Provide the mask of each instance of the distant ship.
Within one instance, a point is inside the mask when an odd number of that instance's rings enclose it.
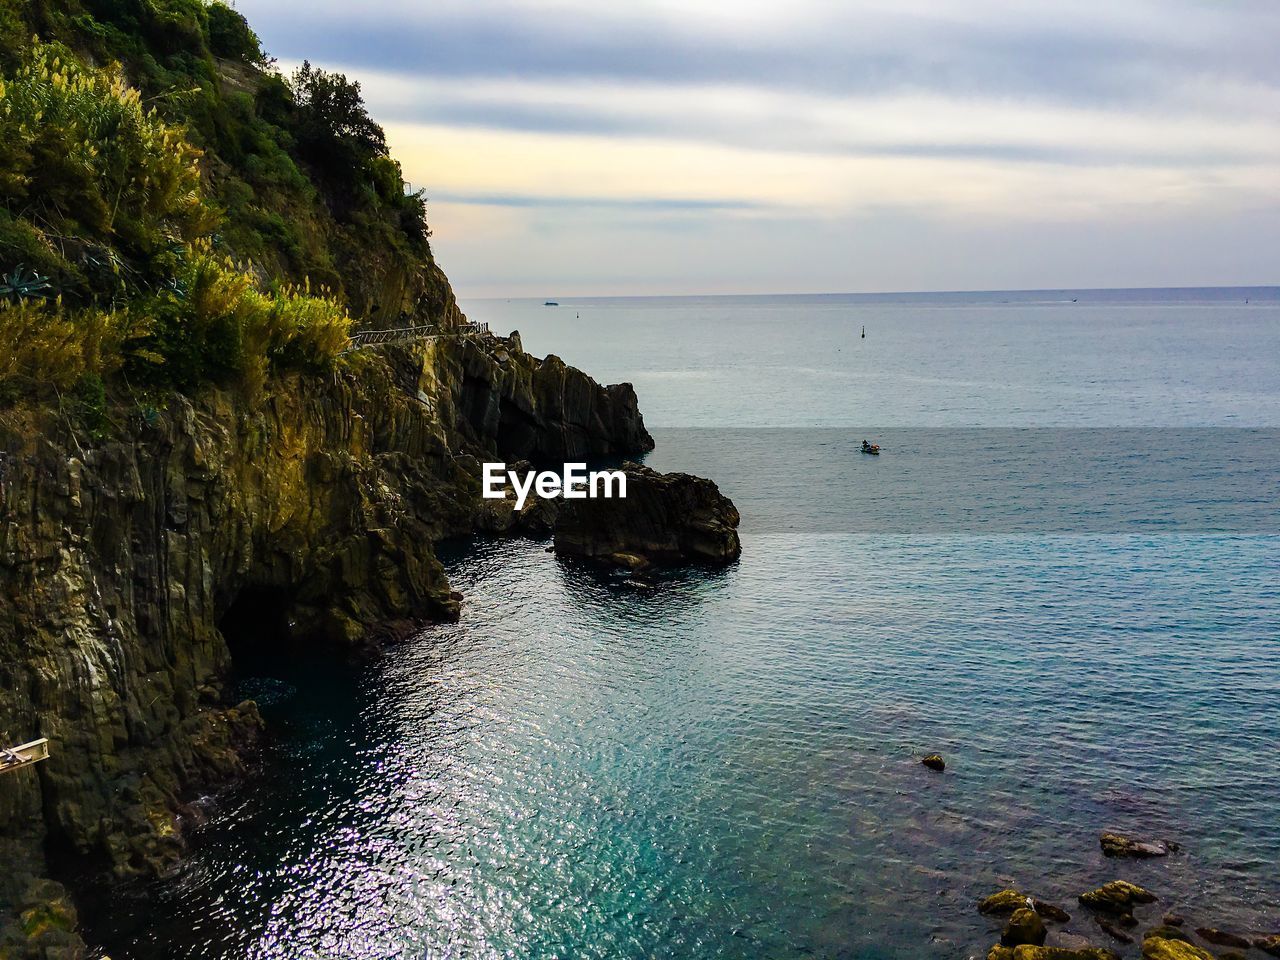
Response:
[[[546,301],[543,306],[559,306],[559,303],[554,301]]]

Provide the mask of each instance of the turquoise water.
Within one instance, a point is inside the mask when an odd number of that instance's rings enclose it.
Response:
[[[1280,302],[1273,291],[1240,294],[1070,295],[1065,303],[1002,303],[1003,295],[906,300],[616,301],[472,304],[472,317],[520,329],[530,350],[553,351],[607,379],[633,379],[660,445],[651,462],[711,474],[745,505],[744,557],[734,568],[671,574],[647,591],[561,564],[538,543],[497,541],[450,547],[449,575],[468,598],[460,623],[431,628],[356,671],[324,663],[245,663],[244,692],[258,697],[276,735],[257,779],[209,803],[210,821],[184,874],[156,886],[122,891],[96,926],[114,955],[282,958],[517,957],[960,957],[984,954],[996,930],[972,909],[976,898],[1010,882],[1073,909],[1075,893],[1119,875],[1143,884],[1196,923],[1263,932],[1280,926],[1280,792],[1274,784],[1280,726],[1280,539],[1274,525],[1276,435],[1220,428],[1280,426]],[[1122,446],[1150,470],[1054,467],[1050,477],[1084,490],[1024,529],[1003,525],[1045,494],[1044,452],[1080,441],[1135,427]],[[1120,865],[1100,858],[1096,836],[1108,827],[1175,839],[1184,852],[1165,860]],[[1213,483],[1234,523],[1221,533],[1178,504],[1203,498],[1183,453],[1214,450]],[[877,426],[894,441],[879,462],[845,449]],[[999,486],[960,469],[979,438]],[[918,755],[938,750],[948,758],[943,776],[921,768]],[[769,510],[768,491],[783,482],[793,509]],[[1106,942],[1085,915],[1067,929]],[[762,486],[750,464],[767,461],[774,480]]]

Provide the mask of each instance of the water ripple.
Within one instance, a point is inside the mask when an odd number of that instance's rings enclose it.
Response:
[[[492,543],[450,561],[450,576],[469,598],[461,623],[432,628],[356,675],[311,664],[265,706],[281,737],[262,779],[227,799],[184,876],[145,893],[164,909],[144,911],[149,927],[105,934],[128,957],[170,956],[175,944],[209,956],[257,958],[528,957],[956,957],[991,942],[993,929],[972,910],[977,896],[1013,881],[1060,902],[1122,870],[1099,856],[1097,833],[1109,827],[1179,839],[1186,852],[1163,861],[1124,865],[1123,874],[1160,892],[1161,905],[1219,925],[1262,929],[1280,913],[1280,896],[1270,868],[1280,857],[1280,797],[1273,787],[1274,745],[1280,736],[1280,592],[1275,585],[1278,537],[788,537],[753,537],[740,565],[726,572],[677,574],[646,594],[563,567],[535,543]],[[925,772],[914,757],[927,749],[947,755],[946,775]]]

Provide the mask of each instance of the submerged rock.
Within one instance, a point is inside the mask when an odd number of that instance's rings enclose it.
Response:
[[[565,500],[561,503],[553,540],[556,554],[601,562],[613,562],[613,558],[635,556],[657,565],[692,563],[727,564],[737,559],[742,551],[737,531],[741,516],[732,502],[709,480],[682,473],[663,474],[632,462],[622,466],[627,480],[627,497]]]
[[[1035,898],[1033,901],[1033,906],[1037,913],[1048,920],[1060,923],[1066,923],[1070,921],[1070,916],[1066,911],[1061,908]]]
[[[1165,856],[1180,849],[1177,844],[1162,840],[1148,841],[1140,841],[1117,833],[1103,833],[1100,838],[1101,849],[1105,856],[1117,858],[1151,858]]]
[[[1156,902],[1156,896],[1136,885],[1122,880],[1113,880],[1096,889],[1079,895],[1079,902],[1091,908],[1118,914],[1127,914],[1135,904],[1146,904]]]
[[[945,762],[941,755],[935,753],[926,756],[922,758],[921,763],[929,769],[941,772],[945,769]]]
[[[1216,945],[1247,949],[1253,944],[1250,939],[1237,934],[1210,927],[1197,927],[1196,931],[1197,935],[1206,942]]]
[[[1100,929],[1113,939],[1122,944],[1133,944],[1134,938],[1109,921],[1102,917],[1095,917],[1095,922]]]
[[[1043,945],[1047,936],[1047,930],[1041,917],[1033,910],[1025,906],[1014,911],[1005,924],[1001,936],[1001,945],[1015,947],[1021,945]]]
[[[1096,949],[1088,937],[1063,931],[1051,934],[1051,941],[1048,945],[1058,948],[1076,951]]]
[[[1280,934],[1272,935],[1258,938],[1253,941],[1253,946],[1257,949],[1275,957],[1280,957]]]

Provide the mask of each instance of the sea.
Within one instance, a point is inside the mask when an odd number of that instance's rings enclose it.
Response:
[[[460,622],[430,627],[361,667],[287,657],[240,664],[239,692],[259,700],[272,737],[250,780],[208,801],[193,857],[175,877],[117,889],[91,918],[93,936],[111,957],[367,960],[386,958],[984,958],[1000,926],[974,909],[979,898],[1009,885],[1068,910],[1070,922],[1051,925],[1051,942],[1089,941],[1135,958],[1140,947],[1114,942],[1076,902],[1077,894],[1117,877],[1144,885],[1160,899],[1138,913],[1146,926],[1175,911],[1195,925],[1255,934],[1280,931],[1280,287],[864,295],[470,301],[468,315],[610,382],[631,381],[657,445],[649,465],[711,477],[742,511],[742,560],[724,569],[681,569],[640,583],[563,563],[534,540],[479,540],[442,547],[451,581],[467,596]],[[1146,861],[1106,860],[1098,847],[1103,830],[1176,842],[1176,854]],[[947,764],[939,774],[919,762],[936,751]]]

